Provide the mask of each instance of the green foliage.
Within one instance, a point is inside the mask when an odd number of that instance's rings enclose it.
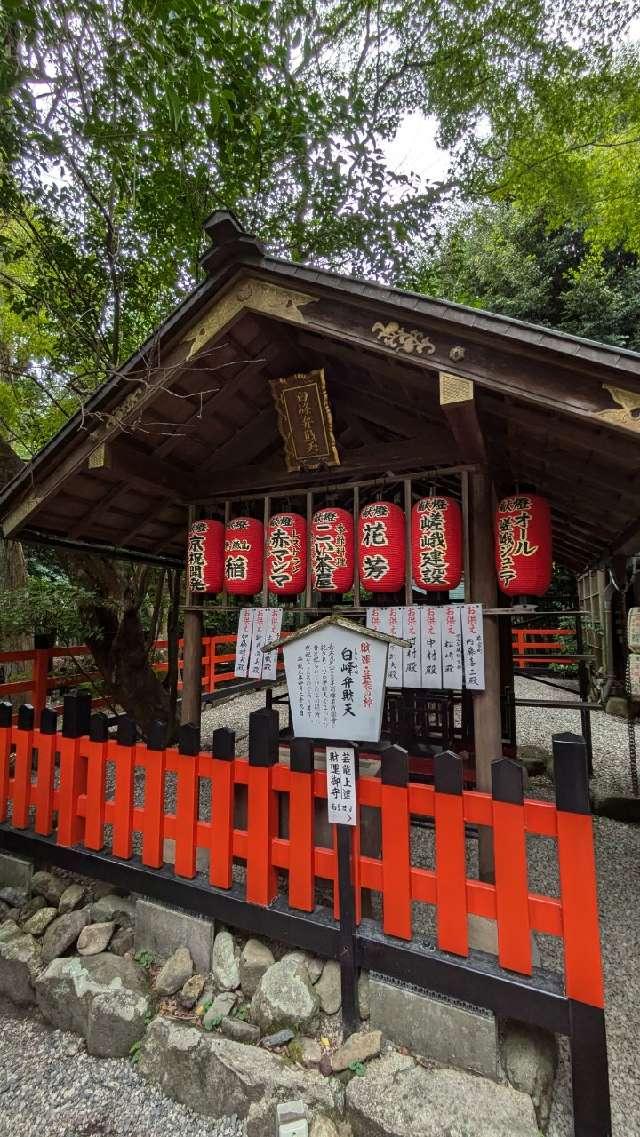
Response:
[[[220,1015],[216,1015],[218,1016],[213,1016],[203,1023],[203,1026],[206,1031],[210,1032],[218,1028],[224,1016]]]
[[[348,1069],[353,1075],[361,1077],[365,1075],[366,1071],[366,1067],[364,1063],[358,1060],[355,1060],[348,1064]]]
[[[141,1040],[138,1040],[132,1044],[129,1052],[130,1060],[133,1065],[137,1065],[140,1059],[141,1045],[142,1045]]]
[[[53,580],[32,576],[24,587],[13,590],[0,590],[0,642],[26,632],[55,633],[59,644],[82,643],[92,629],[90,624],[82,615],[92,600],[92,592],[62,579]]]
[[[591,338],[640,350],[640,267],[637,257],[620,249],[595,251],[589,247],[582,232],[567,226],[552,230],[541,212],[527,213],[505,204],[461,212],[437,245],[417,258],[404,280],[407,286],[423,292]]]
[[[134,956],[134,960],[144,968],[147,969],[151,968],[155,961],[155,955],[150,950],[142,949],[137,952]]]

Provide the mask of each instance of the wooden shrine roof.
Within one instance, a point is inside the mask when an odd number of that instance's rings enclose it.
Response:
[[[551,500],[556,558],[577,570],[615,551],[633,551],[640,546],[640,355],[471,308],[287,262],[265,254],[229,213],[214,213],[205,226],[213,245],[202,261],[208,277],[135,354],[0,493],[0,517],[5,535],[71,541],[153,557],[183,558],[188,504],[195,501],[212,509],[225,498],[269,492],[282,499],[304,486],[488,461],[498,494],[531,484]],[[341,465],[318,474],[288,474],[268,380],[324,367]],[[460,413],[440,399],[440,372],[472,381],[473,414]]]

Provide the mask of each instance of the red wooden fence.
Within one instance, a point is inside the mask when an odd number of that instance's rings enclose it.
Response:
[[[267,907],[277,895],[277,869],[288,872],[288,904],[296,910],[313,911],[317,882],[333,883],[334,911],[338,917],[337,848],[317,845],[314,834],[314,804],[326,798],[326,775],[312,768],[312,758],[300,762],[300,747],[293,745],[290,766],[279,762],[276,712],[259,711],[250,716],[250,758],[234,758],[234,735],[225,729],[214,733],[214,753],[201,752],[195,727],[183,727],[179,749],[162,749],[161,727],[147,744],[138,741],[134,722],[122,715],[116,737],[108,736],[106,715],[90,713],[89,697],[66,695],[63,733],[56,733],[56,715],[45,709],[35,729],[33,707],[21,707],[16,725],[10,704],[0,704],[0,822],[45,836],[54,835],[58,844],[107,852],[129,860],[137,843],[143,864],[153,869],[162,867],[164,838],[175,840],[175,875],[194,879],[198,849],[209,852],[209,883],[219,889],[230,889],[234,861],[245,865],[246,901]],[[506,758],[494,763],[493,792],[463,791],[461,760],[449,753],[435,759],[435,786],[409,783],[405,752],[394,746],[382,757],[382,778],[362,777],[358,783],[358,803],[381,812],[382,847],[378,857],[361,853],[359,825],[354,833],[353,880],[358,914],[362,888],[381,894],[383,930],[390,935],[410,941],[413,928],[412,903],[435,905],[438,947],[459,956],[468,956],[468,917],[471,913],[497,922],[500,965],[517,973],[532,974],[531,931],[563,939],[566,996],[599,1008],[603,1003],[593,838],[582,740],[568,734],[554,739],[557,762],[557,804],[523,798],[522,767]],[[531,893],[528,885],[526,836],[550,837],[556,844],[560,885],[559,897]],[[465,826],[488,826],[494,831],[495,885],[466,876]],[[435,829],[435,862],[433,868],[418,867],[411,861],[410,818],[433,818]],[[237,786],[247,787],[247,828],[234,826],[234,795]],[[278,794],[289,797],[289,831],[286,837],[279,828]],[[167,777],[175,774],[175,809],[166,811]],[[199,793],[204,783],[210,819],[199,816]]]
[[[562,663],[576,663],[581,656],[564,652],[562,637],[576,637],[575,629],[559,628],[529,628],[516,626],[512,628],[513,657],[515,666],[521,669],[533,664],[538,666]]]

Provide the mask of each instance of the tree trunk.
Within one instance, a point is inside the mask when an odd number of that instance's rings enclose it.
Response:
[[[23,549],[19,541],[5,540],[0,536],[0,588],[4,591],[13,591],[26,585],[28,576]],[[5,485],[18,471],[23,463],[4,439],[0,438],[0,487]],[[0,651],[17,651],[30,650],[33,646],[33,637],[26,632],[8,637],[0,643]],[[0,682],[8,682],[16,675],[25,672],[25,663],[0,665]],[[24,701],[25,696],[19,695],[12,698],[14,704]]]
[[[146,637],[137,607],[126,607],[120,619],[112,608],[97,606],[86,612],[93,626],[98,626],[98,633],[86,638],[106,688],[112,699],[134,718],[144,735],[148,734],[152,723],[157,720],[169,724],[169,738],[175,738],[177,725],[169,694],[152,669],[147,648]]]

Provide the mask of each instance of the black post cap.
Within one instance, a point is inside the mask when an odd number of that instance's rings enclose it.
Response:
[[[192,723],[181,724],[179,729],[178,744],[179,753],[183,755],[195,757],[200,753],[200,732],[198,726]]]
[[[0,702],[0,727],[11,727],[12,723],[13,709],[11,702],[7,701]]]
[[[225,761],[233,761],[235,757],[235,732],[227,728],[222,727],[215,730],[212,737],[212,753],[214,758]]]
[[[503,758],[492,762],[491,768],[492,780],[492,796],[494,800],[517,805],[522,805],[524,800],[524,773],[522,765],[512,759]]]
[[[409,780],[409,759],[407,750],[397,745],[388,745],[381,752],[381,779],[383,785],[406,787]]]
[[[108,739],[108,716],[102,712],[96,712],[91,715],[90,721],[89,736],[91,741],[96,742],[106,742]]]
[[[275,765],[278,760],[278,717],[277,712],[263,709],[252,712],[249,717],[249,764],[253,766],[267,767]]]
[[[156,752],[162,751],[166,748],[167,742],[168,724],[160,720],[154,720],[150,727],[146,741],[147,749]]]
[[[64,737],[77,738],[89,734],[91,710],[91,693],[85,690],[70,691],[63,699],[63,716],[62,733]]]
[[[556,807],[563,811],[582,814],[591,814],[589,794],[588,767],[585,741],[581,736],[568,732],[556,734],[552,738]]]
[[[290,750],[290,770],[297,773],[312,774],[315,768],[313,743],[311,739],[303,738],[297,738],[292,740]]]
[[[18,714],[17,725],[20,730],[30,731],[34,729],[35,721],[35,713],[33,705],[29,704],[23,704],[19,707]]]
[[[51,708],[46,707],[41,710],[39,728],[40,732],[45,735],[52,735],[56,733],[57,729],[57,713]]]
[[[461,795],[463,791],[463,766],[461,758],[451,751],[444,751],[434,757],[434,772],[435,788],[437,792],[454,795]]]
[[[118,717],[116,738],[119,745],[126,746],[134,746],[137,741],[137,729],[135,721],[129,715],[123,714]]]

